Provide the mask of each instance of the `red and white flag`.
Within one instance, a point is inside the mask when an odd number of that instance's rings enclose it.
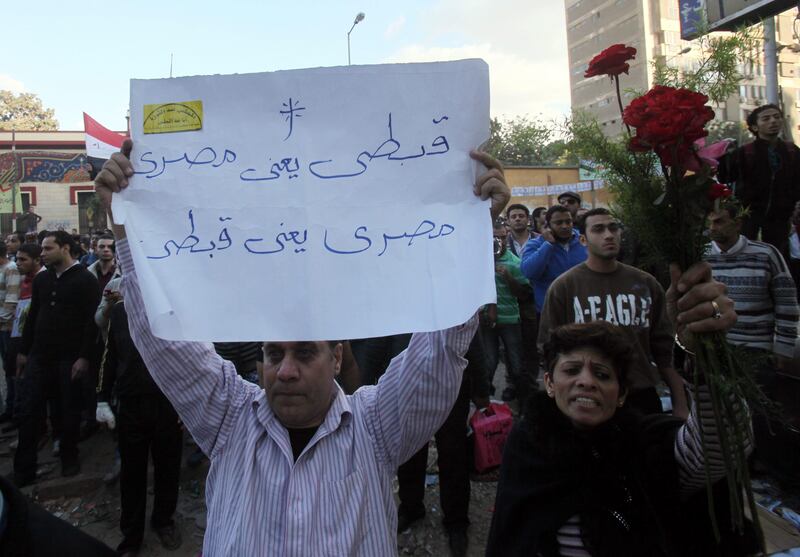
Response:
[[[106,160],[110,158],[113,153],[120,150],[126,135],[121,134],[110,130],[101,125],[88,115],[84,113],[86,152],[88,157]]]

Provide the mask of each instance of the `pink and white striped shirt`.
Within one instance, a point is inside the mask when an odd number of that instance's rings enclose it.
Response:
[[[414,454],[443,423],[457,397],[466,361],[463,357],[477,328],[476,316],[463,325],[446,330],[413,335],[408,349],[394,359],[376,386],[363,387],[348,397],[340,389],[325,419],[295,463],[288,433],[271,411],[264,390],[238,376],[232,363],[220,359],[211,344],[160,340],[151,333],[127,240],[117,241],[117,253],[125,272],[122,285],[131,336],[156,383],[170,400],[189,431],[211,461],[206,490],[208,518],[203,548],[204,557],[229,556],[396,556],[396,511],[391,482],[398,466]]]

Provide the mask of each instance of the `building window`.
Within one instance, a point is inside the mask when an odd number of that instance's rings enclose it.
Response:
[[[4,235],[12,232],[14,227],[12,217],[12,213],[4,213],[0,215],[0,229]],[[21,202],[21,207],[16,207],[17,216],[18,216],[27,211],[31,204],[31,196],[30,192],[20,192]]]
[[[668,17],[671,19],[679,19],[679,14],[678,3],[676,2],[669,2],[668,5]]]
[[[99,210],[99,203],[94,201],[95,191],[77,191],[78,217],[78,229],[80,234],[88,234],[93,230],[102,229],[106,228],[107,224],[104,212]]]
[[[28,210],[28,209],[31,205],[31,193],[29,192],[22,192],[20,193],[22,204],[21,212],[24,212]]]
[[[573,75],[581,75],[585,73],[588,68],[588,63],[576,65],[572,72]]]

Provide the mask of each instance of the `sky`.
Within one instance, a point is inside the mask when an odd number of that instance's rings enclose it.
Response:
[[[568,113],[570,104],[564,8],[562,0],[406,0],[402,2],[333,0],[275,2],[271,0],[227,0],[212,2],[204,0],[141,0],[130,2],[44,0],[33,3],[13,2],[4,7],[4,21],[27,23],[4,26],[3,35],[6,54],[0,62],[0,89],[38,94],[46,107],[54,109],[62,130],[83,130],[83,111],[111,129],[124,129],[130,78],[168,78],[173,55],[173,76],[245,73],[347,64],[347,34],[358,11],[366,16],[351,32],[351,56],[353,65],[483,58],[490,66],[491,94],[491,116],[503,118],[522,116],[552,118]]]

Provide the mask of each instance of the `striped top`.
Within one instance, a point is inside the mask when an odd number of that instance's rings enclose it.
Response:
[[[21,277],[14,262],[10,261],[0,269],[0,331],[11,331],[16,311],[16,306],[19,299],[19,290]]]
[[[691,411],[686,423],[677,432],[674,448],[674,455],[678,466],[681,495],[687,498],[695,492],[706,488],[705,463],[708,462],[712,482],[722,479],[725,475],[724,460],[719,443],[719,438],[709,393],[707,387],[700,386],[696,396],[692,396],[692,400],[696,399],[696,403],[691,404]],[[584,547],[581,532],[579,515],[575,515],[562,525],[557,533],[556,538],[559,545],[559,555],[563,557],[591,557],[591,553]],[[737,415],[743,421],[750,418],[742,405],[736,405]],[[700,431],[701,426],[705,435],[706,453],[703,452]],[[752,450],[752,446],[748,438],[745,449],[748,455]],[[739,427],[747,430],[743,423],[739,423]],[[689,389],[694,390],[690,384]]]
[[[263,360],[262,342],[213,342],[214,349],[223,359],[233,363],[239,375],[244,376],[257,370],[257,363]]]
[[[332,556],[353,555],[373,557],[396,555],[397,518],[392,483],[397,468],[427,442],[444,421],[457,397],[466,361],[463,357],[478,327],[475,315],[466,324],[442,331],[414,334],[407,349],[393,360],[377,385],[363,387],[348,397],[339,388],[327,416],[295,462],[288,433],[270,409],[264,390],[242,379],[231,364],[217,355],[210,343],[175,342],[157,338],[151,333],[128,244],[124,239],[117,243],[117,252],[125,272],[122,288],[128,313],[131,336],[155,382],[167,396],[195,440],[212,461],[206,484],[208,522],[203,545],[204,556]]]
[[[734,302],[738,320],[728,333],[728,342],[775,353],[789,358],[793,357],[795,343],[798,335],[798,323],[800,312],[798,308],[796,287],[786,263],[779,251],[770,244],[750,240],[741,235],[738,241],[726,252],[722,252],[715,241],[704,259],[711,265],[714,279],[723,283],[728,287],[728,295]]]

